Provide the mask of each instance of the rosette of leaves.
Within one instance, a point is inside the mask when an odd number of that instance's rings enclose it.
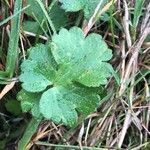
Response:
[[[98,0],[59,0],[62,4],[62,8],[66,10],[67,11],[72,12],[76,12],[80,10],[83,10],[85,18],[89,19],[94,13],[95,10],[98,4],[100,4],[101,9],[108,1],[109,0],[100,0],[102,1]]]
[[[100,35],[94,33],[90,34],[86,37],[81,29],[77,27],[74,27],[69,30],[62,28],[60,32],[52,37],[52,42],[48,45],[39,44],[33,47],[28,50],[29,56],[27,60],[24,60],[21,66],[21,71],[20,80],[22,84],[23,89],[18,96],[23,108],[27,113],[30,109],[34,117],[38,114],[37,118],[40,114],[35,112],[38,112],[46,118],[51,120],[57,123],[62,123],[71,126],[77,123],[78,115],[87,115],[96,109],[100,101],[100,97],[95,88],[106,84],[112,68],[110,64],[105,61],[111,60],[112,54],[111,50],[107,46]]]

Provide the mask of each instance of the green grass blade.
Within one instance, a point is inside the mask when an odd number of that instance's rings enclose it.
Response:
[[[9,75],[10,79],[13,76],[16,64],[16,62],[18,55],[18,43],[19,39],[20,27],[20,23],[21,11],[19,14],[15,16],[12,20],[11,29],[9,44],[7,58],[6,67],[6,71]],[[19,0],[15,1],[14,11],[14,15],[16,13],[20,10],[21,10],[22,6],[22,0],[17,1]]]
[[[18,150],[26,150],[26,147],[27,145],[30,141],[33,135],[36,131],[42,119],[42,118],[37,120],[37,119],[32,118],[32,119],[28,125],[21,140],[19,141],[18,146]]]
[[[29,5],[27,6],[13,14],[13,15],[7,18],[1,22],[0,21],[0,26],[4,25],[6,23],[12,19],[25,10],[29,7]]]
[[[140,16],[141,16],[142,12],[143,4],[145,0],[136,0],[135,3],[134,14],[133,23],[133,27],[136,28],[138,24]]]
[[[56,30],[54,25],[49,15],[48,14],[48,13],[45,8],[44,5],[41,0],[36,0],[41,8],[41,9],[43,12],[45,16],[46,17],[49,24],[54,34],[56,34]]]
[[[8,73],[4,71],[0,71],[0,78],[2,78],[7,77]]]
[[[61,150],[63,149],[66,150],[64,149],[71,150],[81,150],[81,147],[80,146],[70,145],[66,145],[54,144],[46,142],[42,142],[38,141],[39,142],[34,142],[38,145],[41,145],[49,147],[53,147],[58,150],[61,149]],[[109,150],[106,148],[102,148],[94,147],[82,146],[82,149],[85,150]]]
[[[112,35],[112,37],[113,47],[115,44],[114,31],[114,27],[113,16],[114,4],[114,0],[113,3],[110,8],[109,13],[110,11],[110,28]]]

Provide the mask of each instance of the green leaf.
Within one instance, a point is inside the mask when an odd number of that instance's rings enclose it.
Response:
[[[84,14],[86,18],[90,18],[94,12],[97,6],[100,2],[100,0],[90,0],[92,1],[88,0],[59,0],[62,4],[62,8],[66,10],[67,11],[71,12],[75,12],[81,10],[85,11],[84,12]],[[105,6],[103,5],[106,4],[107,0],[102,0],[101,3],[101,7]]]
[[[59,3],[55,3],[53,7],[49,10],[49,15],[54,25],[56,30],[58,30],[66,25],[67,21],[68,21],[67,16],[64,10],[60,8],[61,7],[57,4]]]
[[[27,0],[26,5],[28,5],[32,6],[28,8],[25,12],[26,14],[34,19],[34,21],[24,21],[23,24],[23,29],[27,31],[32,32],[36,34],[39,33],[37,34],[41,34],[43,33],[41,27],[42,26],[45,31],[48,31],[48,29],[46,25],[46,19],[45,15],[42,10],[38,3],[34,0],[35,1],[31,0]],[[50,9],[48,8],[49,17],[50,17],[53,23],[55,28],[57,29],[55,30],[58,30],[66,25],[67,21],[67,16],[64,10],[60,8],[60,7],[57,2],[56,2],[52,8]],[[44,0],[43,3],[44,5]]]
[[[41,97],[41,93],[31,93],[24,90],[22,90],[18,93],[17,98],[21,103],[21,107],[23,112],[27,112],[31,111],[32,115],[37,118],[39,118],[41,115],[39,109],[39,101]]]
[[[8,100],[6,104],[5,105],[6,108],[8,112],[9,112],[17,116],[17,115],[21,114],[21,112],[20,103],[16,100]]]
[[[54,35],[52,39],[53,42],[52,47],[53,45],[52,52],[54,57],[59,66],[59,69],[56,78],[56,82],[59,84],[64,84],[69,83],[73,81],[76,81],[86,86],[93,87],[97,87],[101,85],[99,84],[105,84],[107,83],[107,79],[110,75],[111,66],[108,63],[104,62],[110,60],[112,56],[112,52],[111,51],[107,46],[100,35],[96,34],[91,34],[86,37],[84,37],[84,33],[83,32],[80,28],[74,27],[69,30],[63,29],[61,30],[58,35]]]
[[[51,119],[57,123],[63,122],[64,124],[72,126],[77,122],[77,111],[81,113],[86,115],[95,109],[99,102],[99,96],[96,94],[87,93],[88,92],[85,90],[77,88],[69,88],[69,89],[59,86],[58,87],[54,87],[46,91],[42,96],[40,102],[40,110],[44,117],[48,119]],[[86,91],[86,93],[83,92],[85,92]],[[88,102],[88,106],[87,104]]]
[[[41,29],[40,25],[35,21],[24,21],[23,24],[23,30],[37,34],[38,32],[38,34],[42,34],[43,32]]]
[[[52,37],[51,48],[47,45],[39,44],[34,47],[29,49],[29,58],[22,63],[21,68],[22,73],[20,77],[20,81],[22,81],[22,88],[31,93],[24,92],[24,96],[21,101],[24,102],[29,103],[29,107],[26,108],[26,111],[31,111],[34,116],[38,111],[46,118],[52,120],[57,123],[63,123],[66,125],[73,126],[77,122],[78,118],[78,114],[86,116],[91,112],[95,110],[98,105],[100,100],[99,93],[96,88],[92,87],[98,87],[102,84],[107,84],[107,79],[112,71],[112,66],[105,61],[111,60],[112,54],[111,50],[107,46],[100,35],[96,34],[89,34],[86,38],[83,32],[80,28],[74,27],[69,30],[61,29],[60,32]],[[39,92],[40,96],[36,93],[34,92]]]
[[[20,77],[20,81],[24,82],[22,85],[25,90],[31,92],[38,92],[42,91],[48,86],[52,85],[52,82],[55,75],[55,71],[52,65],[53,64],[52,60],[52,56],[49,47],[42,44],[40,44],[33,48],[29,49],[29,56],[28,60],[24,61],[21,66],[22,70],[22,73]]]
[[[33,17],[31,18],[37,17],[40,22],[44,19],[44,17],[43,19],[44,15],[42,11],[41,10],[41,9],[36,0],[26,0],[26,5],[30,5],[30,6],[25,12],[27,15]]]
[[[59,0],[62,4],[62,8],[67,10],[68,11],[73,11],[71,12],[75,11],[78,11],[82,9],[83,9],[84,4],[83,1],[84,0]]]
[[[133,27],[136,28],[138,24],[140,16],[142,15],[142,11],[143,5],[145,0],[135,0],[135,5],[134,12],[133,23]]]
[[[64,98],[65,90],[60,88],[55,87],[53,88],[52,88],[47,91],[42,95],[40,103],[40,110],[44,117],[48,119],[51,119],[57,123],[60,123],[61,121],[65,124],[72,125],[77,121],[77,112],[75,111],[75,107],[72,103],[72,102],[67,100]]]
[[[32,21],[26,21],[26,19],[23,23],[23,29],[26,31],[31,32],[37,34],[43,34],[43,30],[46,31],[47,31],[46,24],[46,19],[44,14],[36,0],[26,0],[26,5],[27,5],[31,6],[24,12],[29,16],[32,17]]]

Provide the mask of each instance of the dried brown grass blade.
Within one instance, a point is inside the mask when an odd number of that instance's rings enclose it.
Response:
[[[13,81],[9,84],[7,84],[1,92],[0,95],[0,100],[13,88],[16,82],[17,81]]]

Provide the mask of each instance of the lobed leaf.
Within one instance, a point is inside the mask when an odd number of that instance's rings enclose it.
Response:
[[[56,77],[57,82],[61,84],[69,83],[73,81],[76,81],[89,87],[97,87],[101,85],[101,84],[105,84],[107,83],[107,79],[110,75],[111,66],[108,63],[104,62],[110,60],[112,56],[112,52],[111,51],[107,46],[100,35],[94,33],[89,35],[90,36],[85,37],[83,32],[80,28],[74,27],[69,30],[63,29],[57,35],[53,36],[52,41],[53,41],[52,46],[53,46],[52,51],[54,57],[56,61],[59,65],[59,69],[57,74]],[[63,75],[62,79],[59,77]]]
[[[107,46],[100,35],[96,34],[89,34],[86,38],[80,28],[74,27],[69,30],[61,29],[60,32],[52,37],[51,50],[48,45],[39,44],[29,50],[29,58],[22,63],[21,68],[22,73],[20,77],[20,81],[22,81],[22,87],[27,91],[22,93],[19,99],[21,99],[22,108],[26,111],[31,111],[32,115],[36,117],[42,114],[45,118],[50,119],[57,123],[63,122],[66,125],[72,126],[76,123],[78,118],[78,114],[87,115],[91,112],[95,110],[99,103],[100,99],[98,92],[93,87],[98,87],[102,84],[107,84],[107,77],[109,77],[112,70],[112,66],[105,61],[111,60],[112,54],[111,50]],[[34,92],[42,92],[39,95]]]
[[[53,66],[52,57],[50,50],[51,49],[47,48],[49,47],[42,44],[40,44],[33,48],[29,49],[29,56],[28,60],[26,60],[22,63],[21,67],[22,71],[22,73],[19,80],[23,82],[22,86],[26,91],[33,92],[38,92],[42,91],[48,86],[52,85],[52,81],[53,81],[55,75],[55,71]]]
[[[32,115],[37,118],[39,118],[41,115],[39,109],[39,101],[41,97],[41,93],[31,93],[24,90],[22,90],[18,93],[17,98],[19,101],[20,101],[22,110],[23,112],[27,112],[31,111]]]
[[[61,86],[57,86],[59,87],[54,87],[46,91],[42,96],[40,102],[40,110],[44,117],[48,119],[51,119],[57,123],[63,122],[64,124],[72,126],[77,122],[78,117],[77,116],[77,111],[81,113],[86,115],[94,110],[96,110],[95,109],[99,102],[99,96],[90,92],[88,93],[84,93],[82,89],[74,87],[70,88],[69,89]],[[88,106],[87,104],[88,102]]]

